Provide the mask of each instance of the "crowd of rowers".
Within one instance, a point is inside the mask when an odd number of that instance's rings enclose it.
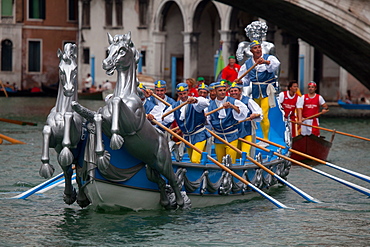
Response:
[[[276,80],[275,73],[280,64],[279,60],[273,55],[262,54],[261,46],[258,41],[252,41],[250,47],[253,57],[249,58],[242,66],[238,66],[234,63],[229,63],[227,71],[234,73],[231,81],[225,79],[206,85],[203,78],[198,78],[198,84],[192,79],[187,79],[185,83],[179,83],[176,87],[178,97],[176,101],[166,95],[166,82],[160,79],[154,82],[154,92],[147,89],[140,83],[139,87],[142,92],[141,96],[148,120],[154,119],[167,127],[173,128],[177,125],[184,138],[198,149],[204,151],[208,150],[207,145],[213,144],[211,135],[207,129],[213,132],[233,146],[250,155],[251,146],[243,142],[239,142],[239,137],[251,143],[255,122],[260,122],[264,140],[268,140],[270,125],[268,114],[270,107],[275,107],[275,89],[273,85]],[[318,114],[321,105],[327,110],[327,106],[322,96],[315,93],[316,85],[313,81],[308,84],[309,93],[299,97],[297,93],[298,86],[297,82],[291,82],[288,87],[288,91],[280,92],[278,101],[285,114],[285,118],[294,121],[302,122],[312,125],[318,125],[318,118],[303,119]],[[222,163],[222,158],[228,153],[231,157],[234,164],[237,157],[237,152],[219,140],[214,138],[215,151],[218,161]],[[201,155],[188,146],[187,152],[192,163],[200,163]],[[319,135],[318,130],[306,126],[302,126],[301,134],[306,135],[312,134]],[[252,91],[248,94],[243,92],[249,85]],[[292,126],[293,136],[297,135],[296,126]],[[264,147],[269,145],[265,142],[256,143]],[[183,104],[177,111],[172,110]],[[244,73],[252,67],[249,73]],[[298,114],[295,113],[298,108]]]

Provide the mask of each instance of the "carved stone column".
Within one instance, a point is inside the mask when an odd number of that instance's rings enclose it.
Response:
[[[182,33],[184,37],[184,76],[185,78],[192,77],[196,77],[197,75],[198,61],[198,42],[199,34],[201,33],[187,32],[182,32]]]
[[[300,63],[303,62],[303,65],[300,65],[299,78],[300,78],[300,89],[302,93],[306,93],[307,91],[307,85],[309,81],[313,80],[314,57],[314,48],[307,43],[300,39],[298,40],[299,46],[299,56],[303,59],[301,59]],[[302,86],[301,84],[302,82],[303,84]]]
[[[154,79],[162,79],[164,75],[165,57],[165,50],[166,32],[162,32],[158,31],[159,32],[153,32],[153,44],[154,42],[153,49],[153,61],[152,68],[153,74],[159,77]]]
[[[228,64],[228,60],[227,60],[230,55],[234,55],[235,57],[236,49],[235,51],[231,50],[232,45],[231,40],[233,40],[232,37],[232,31],[228,30],[221,30],[217,31],[220,33],[220,40],[223,41],[223,48],[222,50],[223,56],[225,60],[225,65]]]

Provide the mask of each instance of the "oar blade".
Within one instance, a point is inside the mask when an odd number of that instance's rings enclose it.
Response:
[[[293,209],[295,208],[288,207],[275,199],[264,192],[257,187],[250,183],[247,185],[253,189],[253,190],[257,192],[261,195],[267,199],[279,208],[288,209]]]
[[[9,198],[12,199],[25,199],[32,195],[48,186],[57,180],[64,176],[64,175],[65,174],[61,173],[56,176],[34,187],[16,196]]]
[[[327,161],[326,165],[333,168],[346,173],[363,180],[370,183],[370,177],[360,173],[353,171],[350,170],[333,164],[328,162]]]
[[[361,186],[357,185],[340,178],[334,176],[319,170],[315,168],[312,168],[312,172],[313,171],[326,177],[331,178],[331,179],[349,187],[364,194],[368,196],[370,196],[370,190]]]
[[[308,201],[314,203],[320,203],[322,202],[318,200],[309,195],[303,191],[296,187],[292,184],[282,178],[276,174],[275,173],[274,177],[281,182],[286,185],[302,197]]]

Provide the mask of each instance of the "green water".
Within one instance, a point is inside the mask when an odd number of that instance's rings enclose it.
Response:
[[[289,188],[283,187],[270,189],[269,194],[294,210],[278,209],[264,198],[257,196],[252,200],[239,202],[227,205],[193,210],[132,212],[128,211],[100,212],[88,208],[82,209],[75,205],[67,206],[63,201],[63,188],[55,188],[41,195],[33,195],[26,200],[6,199],[45,181],[38,174],[40,163],[43,124],[56,99],[49,98],[0,98],[0,118],[9,118],[38,123],[38,126],[23,126],[0,122],[0,133],[25,142],[27,145],[10,145],[4,142],[0,147],[0,233],[0,246],[176,246],[367,246],[370,238],[370,199],[365,195],[309,170],[293,166],[287,180],[307,193],[323,202],[319,204],[308,203]],[[370,176],[369,162],[370,158],[370,142],[336,134],[329,158],[329,162]],[[324,127],[370,138],[370,119],[323,118],[320,125]],[[315,168],[370,189],[370,184],[324,165],[319,165]],[[97,109],[103,102],[86,101],[81,103],[92,109]],[[52,162],[56,168],[55,175],[62,171],[58,166],[52,151]],[[321,132],[330,139],[331,133]]]

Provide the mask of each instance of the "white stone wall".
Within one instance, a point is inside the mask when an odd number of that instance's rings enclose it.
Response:
[[[0,80],[5,84],[7,81],[11,84],[15,83],[19,89],[21,88],[22,70],[22,31],[22,25],[18,24],[10,23],[0,23],[0,45],[2,41],[8,39],[12,42],[13,46],[12,59],[12,71],[0,71]]]
[[[90,55],[95,55],[95,80],[97,85],[101,84],[106,80],[116,81],[116,75],[109,77],[101,67],[108,46],[107,31],[113,35],[126,33],[131,30],[133,40],[137,48],[146,51],[146,65],[142,68],[143,74],[148,75],[156,79],[165,79],[169,84],[171,77],[171,56],[177,56],[183,58],[183,77],[213,76],[214,56],[219,46],[219,40],[224,40],[223,51],[224,61],[227,65],[227,58],[230,54],[230,41],[231,35],[230,24],[232,9],[231,7],[212,0],[207,7],[217,9],[212,16],[207,15],[207,8],[204,8],[203,16],[195,16],[200,5],[205,3],[200,0],[157,0],[149,1],[148,12],[148,24],[147,29],[139,29],[138,0],[123,0],[123,29],[109,29],[105,27],[105,0],[93,0],[91,4],[91,29],[85,29],[81,30],[85,42],[79,44],[80,51],[79,70],[79,78],[80,84],[90,69],[90,65],[82,64],[82,47],[90,47]],[[325,97],[331,100],[335,100],[348,82],[348,78],[340,78],[339,66],[328,58],[324,56],[323,67],[323,73],[324,79],[320,87],[321,93]],[[282,45],[281,29],[277,29],[275,36],[275,44],[278,58],[281,62],[281,73],[282,83],[286,84],[289,71],[288,45]],[[304,77],[302,88],[305,89],[309,81],[313,80],[313,74],[314,48],[305,42],[300,40],[299,54],[305,56]],[[164,11],[171,2],[173,4],[166,13],[165,19],[163,19]],[[194,23],[195,17],[199,17],[200,24]],[[318,7],[314,5],[310,7],[314,10]],[[339,89],[339,80],[341,80],[341,89]],[[81,15],[81,0],[80,2],[80,19]],[[212,25],[209,20],[216,21]],[[309,8],[304,3],[303,8]],[[165,29],[161,27],[164,22]],[[294,79],[299,81],[299,77]]]

